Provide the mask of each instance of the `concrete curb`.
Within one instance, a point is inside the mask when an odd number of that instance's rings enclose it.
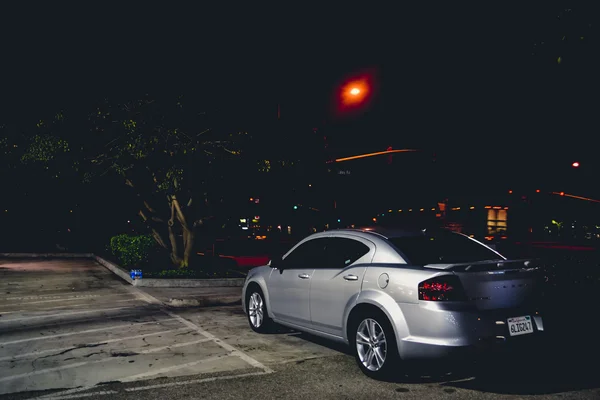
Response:
[[[0,257],[11,258],[91,258],[95,257],[93,253],[0,253]]]
[[[164,288],[171,287],[187,288],[200,287],[242,287],[246,278],[197,279],[159,279],[145,278],[132,280],[128,271],[117,265],[92,253],[0,253],[0,257],[11,258],[84,258],[93,259],[128,283],[134,286],[145,287],[160,287]]]

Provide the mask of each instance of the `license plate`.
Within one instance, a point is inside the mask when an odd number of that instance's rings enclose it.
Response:
[[[520,317],[509,318],[508,321],[507,319],[510,336],[515,336],[533,333],[533,329],[532,320],[530,316],[522,316]]]

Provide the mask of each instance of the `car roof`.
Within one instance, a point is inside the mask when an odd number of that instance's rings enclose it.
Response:
[[[357,233],[362,233],[368,235],[376,235],[383,238],[387,239],[401,237],[413,237],[422,236],[427,233],[427,229],[409,228],[401,228],[403,227],[394,228],[375,226],[371,226],[367,227],[358,228],[350,229],[340,229],[329,232],[335,232],[344,233],[344,232],[356,234]]]

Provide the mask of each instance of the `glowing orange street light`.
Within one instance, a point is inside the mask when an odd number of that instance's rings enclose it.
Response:
[[[341,88],[341,98],[342,106],[346,107],[353,106],[357,106],[361,104],[366,100],[369,95],[370,85],[366,78],[362,78],[364,79],[359,79],[348,82]]]

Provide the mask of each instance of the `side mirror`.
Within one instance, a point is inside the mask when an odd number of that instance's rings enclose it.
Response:
[[[283,270],[283,266],[284,262],[283,263],[282,255],[278,254],[278,255],[273,256],[269,262],[269,266],[276,269]]]

